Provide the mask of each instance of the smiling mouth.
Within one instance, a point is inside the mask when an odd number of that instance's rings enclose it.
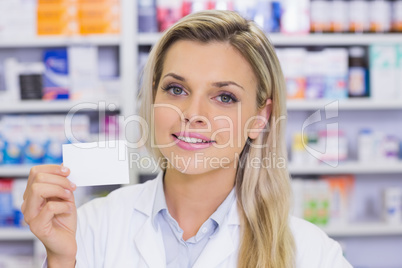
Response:
[[[171,134],[177,139],[183,141],[187,143],[194,144],[206,144],[216,142],[212,140],[206,140],[195,138],[190,137],[178,136],[174,134]]]

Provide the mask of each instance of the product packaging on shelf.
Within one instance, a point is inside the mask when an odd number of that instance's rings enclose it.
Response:
[[[45,66],[45,70],[43,80],[43,99],[49,100],[58,99],[69,99],[69,90],[70,86],[69,71],[67,50],[64,48],[60,48],[58,49],[45,49],[43,56],[43,61]]]
[[[284,75],[285,76],[287,92],[287,99],[304,99],[305,95],[306,80],[304,68],[304,63],[306,60],[306,49],[277,49],[277,55],[281,64]]]
[[[392,17],[391,22],[392,26],[391,27],[393,32],[402,32],[402,1],[400,0],[394,0],[392,4]]]
[[[66,144],[67,141],[64,130],[64,116],[49,116],[45,119],[43,118],[42,120],[46,120],[46,127],[45,132],[48,133],[48,140],[45,146],[44,163],[49,164],[62,164],[62,144]]]
[[[36,33],[35,27],[36,13],[36,1],[30,0],[26,1],[8,0],[2,0],[0,3],[0,39],[24,40],[33,38]]]
[[[257,11],[256,7],[257,3],[257,0],[246,1],[242,0],[235,0],[234,3],[234,10],[247,19],[248,19],[252,20],[255,16]]]
[[[77,5],[77,13],[79,29],[79,33],[82,35],[95,34],[118,34],[120,31],[120,0],[102,0],[94,1],[78,0]]]
[[[374,131],[368,128],[365,128],[359,131],[358,140],[358,161],[364,163],[383,162],[381,163],[395,162],[399,160],[400,148],[399,149],[400,140],[394,135],[387,134],[380,131]]]
[[[38,100],[42,99],[42,94],[43,96],[42,90],[43,86],[42,79],[44,71],[44,65],[40,62],[35,63],[20,63],[19,66],[19,76],[18,74],[20,91],[21,100]]]
[[[318,151],[323,153],[319,155],[319,160],[325,163],[336,163],[346,161],[348,157],[348,142],[345,134],[343,131],[334,129],[323,130],[319,131],[318,146]]]
[[[93,46],[69,46],[68,49],[68,60],[69,74],[66,75],[69,75],[70,99],[90,100],[99,99],[103,99],[105,96],[100,91],[98,75],[98,51],[97,47]]]
[[[368,67],[366,59],[366,53],[364,47],[350,47],[348,53],[349,51],[349,66],[348,89],[348,93],[349,97],[369,97],[369,90]]]
[[[401,224],[402,220],[402,211],[401,213],[402,205],[402,189],[397,187],[392,187],[388,188],[383,189],[383,219],[386,223],[391,224],[397,225]]]
[[[361,0],[350,0],[349,3],[348,9],[349,25],[349,31],[355,33],[360,33],[367,32],[369,29],[369,6],[370,2],[369,1]]]
[[[329,201],[330,205],[330,218],[329,223],[332,225],[341,225],[347,223],[349,219],[349,210],[348,210],[350,203],[349,199],[353,190],[354,184],[354,175],[333,175],[331,176],[322,176],[321,179],[327,182],[329,186],[330,190],[330,197]]]
[[[156,0],[139,0],[137,4],[138,8],[138,26],[139,32],[157,32],[158,28],[156,18]]]
[[[310,13],[309,15],[310,5],[309,7],[310,1],[308,0],[282,0],[283,6],[283,12],[281,18],[281,32],[288,34],[293,34],[308,33],[310,29]]]
[[[14,214],[14,226],[19,227],[27,227],[27,223],[25,222],[24,217],[21,211],[21,207],[24,200],[23,199],[24,193],[27,185],[28,179],[18,178],[19,179],[14,179],[12,182],[12,206]]]
[[[393,100],[397,97],[396,82],[396,62],[397,56],[396,49],[394,45],[373,45],[369,47],[370,53],[370,91],[372,97],[376,100]]]
[[[46,145],[48,142],[48,134],[44,131],[46,125],[44,121],[42,116],[30,116],[26,117],[26,124],[24,129],[24,133],[26,133],[26,142],[24,146],[23,155],[23,160],[24,164],[40,164],[44,162],[44,160]]]
[[[169,28],[171,26],[179,20],[182,16],[182,4],[181,0],[157,0],[157,18],[159,31],[162,32]]]
[[[294,178],[291,182],[294,199],[293,211],[293,215],[303,218],[315,224],[323,226],[330,225],[343,225],[349,221],[349,213],[348,209],[350,196],[353,189],[354,181],[354,177],[351,175],[344,175],[340,176],[323,176],[318,178],[312,177],[303,178],[299,177]]]
[[[23,202],[23,196],[27,183],[27,179],[19,179],[5,178],[1,178],[0,181],[0,227],[12,227],[10,226],[19,227],[23,227],[27,226],[25,222],[22,214],[20,209]]]
[[[324,97],[327,99],[344,99],[348,97],[347,85],[348,69],[348,54],[346,49],[342,48],[329,48],[324,50],[326,61],[325,60],[326,74],[326,83]]]
[[[38,1],[37,8],[36,17],[37,33],[38,36],[59,35],[73,35],[77,33],[77,14],[76,9],[75,2],[67,0],[61,1]]]
[[[398,44],[397,46],[396,44],[396,71],[395,75],[396,79],[395,85],[396,89],[396,98],[402,100],[402,45]]]
[[[1,166],[4,162],[4,156],[5,142],[5,138],[4,136],[2,123],[1,116],[0,118],[0,164]]]
[[[4,68],[5,86],[6,90],[2,95],[2,101],[6,101],[15,102],[20,100],[21,99],[19,83],[18,77],[19,73],[19,65],[17,59],[13,58],[7,58],[4,62]]]
[[[16,102],[20,100],[38,100],[42,99],[42,78],[44,71],[44,66],[42,62],[27,62],[25,63],[19,62],[14,58],[7,58],[4,62],[5,90],[1,93],[1,101],[9,101]]]
[[[331,2],[330,1],[322,0],[310,0],[310,19],[311,23],[310,28],[311,32],[315,33],[319,33],[328,32],[330,28],[330,21],[331,17],[330,15],[331,11],[330,6]]]
[[[14,182],[10,179],[6,179],[2,178],[0,181],[0,227],[3,226],[12,226],[14,222],[14,215],[12,197],[12,182]]]
[[[344,0],[333,0],[331,1],[330,2],[329,12],[330,22],[330,32],[335,33],[340,33],[347,32],[348,30],[348,1]]]
[[[33,165],[42,164],[62,164],[62,144],[66,144],[73,141],[86,142],[91,141],[90,128],[90,119],[88,115],[82,114],[75,114],[72,118],[70,124],[64,124],[69,122],[64,115],[56,115],[50,116],[46,115],[24,116],[3,116],[0,120],[0,145],[1,155],[0,164],[7,164],[14,165],[29,164]],[[112,133],[113,123],[118,124],[117,120],[110,119],[110,125],[108,131]],[[116,128],[116,135],[118,135],[117,125]]]
[[[4,142],[4,164],[22,164],[23,160],[23,150],[25,143],[24,129],[25,121],[23,117],[17,116],[5,116],[1,118],[2,123]]]
[[[369,28],[370,32],[378,32],[382,33],[385,32],[389,32],[391,29],[391,1],[375,0],[377,1],[371,1],[369,7]]]
[[[305,99],[320,99],[325,96],[326,82],[326,77],[327,73],[325,68],[326,62],[325,51],[308,51],[307,53],[305,69],[306,78],[306,82]],[[322,66],[322,68],[317,68],[317,66]]]

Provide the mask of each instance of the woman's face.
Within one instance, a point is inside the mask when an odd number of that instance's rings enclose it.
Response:
[[[257,80],[250,65],[242,55],[229,44],[221,42],[212,42],[205,44],[192,41],[178,41],[171,46],[167,52],[161,77],[156,93],[154,111],[155,141],[161,152],[176,169],[183,173],[194,174],[199,174],[221,168],[232,167],[236,163],[248,137],[255,138],[258,134],[258,130],[264,127],[264,120],[255,120],[255,116],[259,115],[267,117],[267,109],[258,110],[256,101],[257,87]],[[250,132],[250,128],[255,130]]]

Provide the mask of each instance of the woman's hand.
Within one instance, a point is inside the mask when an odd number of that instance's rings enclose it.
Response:
[[[26,189],[23,197],[24,201],[22,205],[21,210],[24,215],[24,219],[30,227],[31,231],[39,238],[46,248],[49,267],[57,266],[66,267],[74,266],[77,249],[76,241],[77,215],[73,192],[77,187],[66,178],[70,173],[69,169],[61,165],[41,165],[31,168]]]

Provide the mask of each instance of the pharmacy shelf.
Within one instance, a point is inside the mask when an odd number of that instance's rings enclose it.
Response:
[[[353,161],[354,162],[347,162],[343,163],[341,162],[335,167],[326,164],[304,165],[297,165],[290,163],[288,167],[290,173],[300,175],[342,174],[389,174],[402,173],[402,161],[396,162],[389,162],[361,163],[357,162]],[[156,175],[160,170],[152,166],[146,168],[142,168],[138,170],[138,175]]]
[[[0,38],[0,48],[14,48],[41,47],[64,47],[72,45],[83,45],[106,46],[116,46],[120,45],[121,41],[121,37],[118,35],[95,35],[91,36],[81,36],[63,37],[51,36],[31,38],[26,39],[20,38]]]
[[[28,177],[30,170],[32,167],[32,165],[0,165],[0,177]]]
[[[383,223],[363,223],[361,224],[351,224],[340,226],[320,226],[321,229],[331,237],[345,237],[368,236],[389,236],[402,235],[402,225],[390,225]],[[35,235],[28,229],[20,228],[7,227],[5,228],[0,228],[0,241],[13,241],[18,240],[20,241],[27,240],[27,241],[36,239]]]
[[[402,34],[315,34],[293,35],[289,35],[274,33],[268,35],[269,38],[274,45],[281,46],[297,46],[320,45],[342,46],[359,45],[384,44],[393,44],[402,43]],[[140,33],[138,37],[138,45],[152,45],[156,43],[161,36],[161,33]]]
[[[360,224],[350,224],[342,226],[331,226],[319,227],[330,236],[335,237],[346,237],[367,236],[387,236],[402,235],[402,224],[394,225],[383,223],[362,223]]]
[[[332,100],[325,99],[315,100],[287,100],[287,106],[288,110],[315,110],[327,108],[331,109],[348,110],[397,110],[402,109],[402,100],[390,100],[378,101],[367,98],[363,98],[359,99],[354,99]]]
[[[21,228],[5,227],[1,227],[0,230],[0,241],[5,241],[10,240],[8,241],[21,240],[32,240],[36,239],[35,235],[27,228]]]
[[[318,174],[316,175],[325,174],[389,174],[402,173],[402,161],[397,162],[387,161],[381,162],[361,163],[352,161],[350,162],[341,162],[335,167],[323,163],[319,165],[299,165],[301,164],[296,165],[291,163],[289,165],[289,172],[293,174],[303,175],[310,174]]]
[[[103,101],[81,101],[59,100],[48,101],[42,100],[25,100],[27,101],[13,102],[0,102],[0,113],[31,113],[46,112],[50,113],[53,112],[68,112],[74,108],[79,111],[86,110],[86,111],[91,110],[116,111],[119,109],[118,102],[113,100]]]

